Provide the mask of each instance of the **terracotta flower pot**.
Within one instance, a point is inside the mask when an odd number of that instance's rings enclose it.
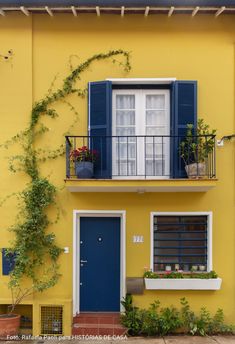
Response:
[[[0,315],[0,339],[6,339],[8,335],[9,336],[16,336],[19,334],[20,320],[21,315],[13,314],[10,315],[6,314],[2,314],[4,315]]]
[[[194,179],[201,178],[205,178],[206,176],[206,166],[205,162],[201,163],[193,163],[185,166],[185,169],[188,176],[188,178]]]

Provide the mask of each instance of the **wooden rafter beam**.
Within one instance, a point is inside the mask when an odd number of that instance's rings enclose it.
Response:
[[[121,17],[124,17],[125,11],[125,7],[123,5],[121,8]]]
[[[45,9],[50,16],[53,17],[54,16],[52,10],[47,6],[45,6]]]
[[[226,8],[227,7],[223,6],[215,13],[215,17],[217,17],[221,14],[223,13]]]
[[[148,5],[145,9],[145,11],[144,16],[147,17],[149,13],[150,9],[150,8]]]
[[[99,18],[101,14],[100,12],[100,8],[101,7],[97,6],[96,6],[95,10],[96,8],[96,13]]]
[[[198,5],[197,7],[195,7],[192,13],[192,17],[196,16],[196,15],[198,12],[200,8]]]
[[[71,6],[71,10],[75,18],[76,16],[77,18],[77,12],[74,6]]]
[[[23,6],[20,6],[20,10],[23,11],[21,12],[27,16],[31,15],[30,14],[28,10]]]
[[[169,11],[168,13],[168,17],[171,17],[175,9],[175,8],[176,7],[172,6]]]

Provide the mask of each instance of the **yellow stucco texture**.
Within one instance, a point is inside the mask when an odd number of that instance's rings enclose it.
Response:
[[[14,55],[11,63],[0,62],[1,74],[0,80],[1,84],[0,111],[1,120],[0,131],[1,143],[25,128],[29,120],[32,103],[45,95],[55,77],[55,87],[59,87],[63,79],[69,72],[69,56],[73,67],[93,54],[121,48],[131,52],[132,71],[127,75],[118,66],[108,62],[94,63],[84,75],[80,85],[85,87],[88,81],[92,81],[124,77],[140,78],[175,77],[180,80],[198,80],[198,114],[213,128],[218,129],[218,137],[234,133],[234,54],[235,24],[233,16],[221,16],[216,19],[212,16],[203,15],[192,18],[187,15],[178,15],[170,18],[162,15],[145,17],[138,15],[127,15],[123,18],[109,15],[98,18],[93,14],[80,15],[76,18],[69,14],[60,14],[52,18],[40,14],[27,17],[13,13],[0,19],[0,39],[2,52],[13,49]],[[198,309],[202,306],[206,306],[212,311],[219,307],[223,308],[228,321],[235,322],[235,228],[234,207],[235,199],[234,176],[234,142],[229,142],[217,149],[217,173],[218,181],[213,189],[203,193],[147,193],[143,194],[131,193],[70,193],[65,188],[58,193],[58,203],[61,209],[61,217],[59,223],[50,228],[56,233],[58,245],[70,248],[69,254],[63,254],[60,259],[62,277],[58,285],[43,294],[35,295],[32,300],[27,300],[34,303],[34,334],[39,334],[39,305],[62,302],[66,308],[66,320],[65,334],[69,334],[71,328],[72,286],[73,210],[126,210],[126,266],[127,276],[142,276],[145,267],[150,265],[150,211],[213,211],[213,268],[223,280],[221,291],[151,291],[135,297],[136,305],[146,306],[155,299],[159,299],[164,304],[177,304],[180,297],[187,297],[193,309]],[[63,134],[73,121],[74,115],[66,104],[56,104],[60,116],[57,120],[43,119],[51,130],[36,143],[43,147],[53,149],[64,142]],[[23,188],[28,179],[21,173],[9,174],[6,157],[20,151],[16,144],[7,150],[0,149],[1,167],[1,198]],[[12,197],[0,209],[0,247],[6,247],[12,235],[6,228],[14,222],[17,211],[17,201]],[[41,173],[49,178],[59,187],[64,186],[65,170],[65,160],[63,156],[56,161],[44,163],[41,168]],[[80,118],[71,132],[78,135],[87,134],[87,100],[74,97],[68,99],[76,107]],[[0,276],[0,305],[9,302],[10,294],[7,288],[8,277]],[[144,243],[139,245],[131,243],[133,234],[144,235]],[[56,211],[51,208],[50,215],[55,216]]]

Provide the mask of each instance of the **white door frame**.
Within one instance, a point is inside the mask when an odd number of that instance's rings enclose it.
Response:
[[[74,210],[73,213],[73,315],[80,314],[80,217],[119,217],[121,221],[120,222],[120,238],[121,236],[120,245],[120,300],[126,295],[126,210],[108,210],[110,211],[102,210]],[[123,307],[121,306],[119,311],[123,311]]]

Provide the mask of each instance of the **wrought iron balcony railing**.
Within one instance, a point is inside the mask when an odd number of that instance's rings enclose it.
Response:
[[[66,136],[66,178],[86,178],[109,179],[167,179],[190,178],[215,178],[216,174],[215,153],[215,135],[193,136],[146,136]],[[93,162],[93,174],[89,177],[80,176],[77,170],[78,162]]]

